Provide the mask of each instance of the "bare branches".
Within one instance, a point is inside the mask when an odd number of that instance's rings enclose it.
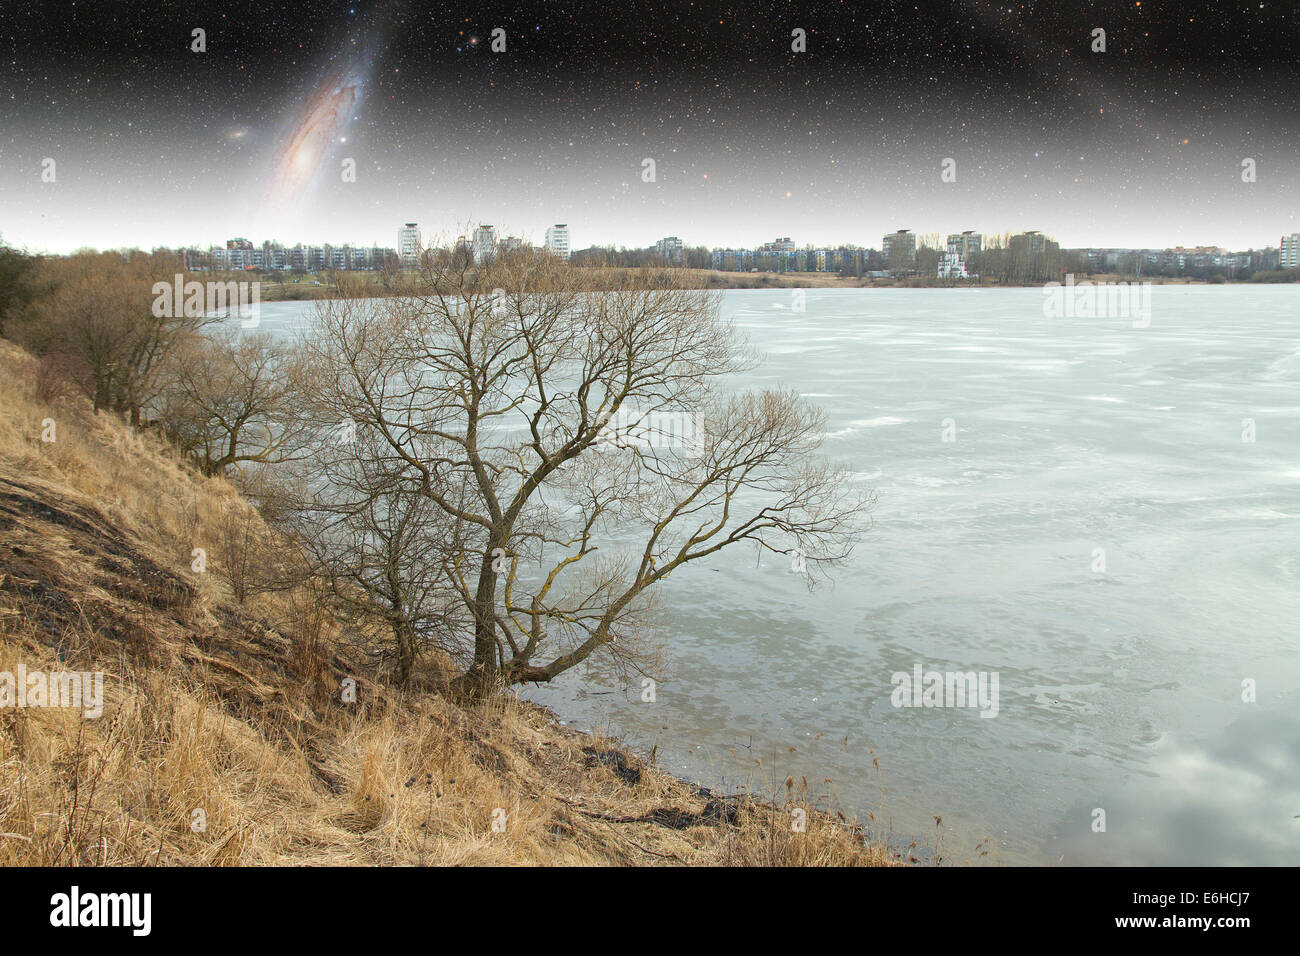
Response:
[[[140,424],[143,411],[156,396],[163,381],[159,367],[179,343],[205,323],[203,315],[187,315],[184,309],[155,310],[153,288],[156,280],[170,282],[182,269],[178,258],[162,254],[150,255],[136,252],[129,255],[118,253],[82,253],[69,257],[40,260],[31,277],[32,289],[38,293],[16,323],[18,340],[39,354],[62,354],[76,357],[88,370],[86,387],[96,410],[106,409],[127,414],[133,424]]]
[[[447,625],[454,617],[472,631],[472,655],[457,685],[471,696],[503,683],[550,680],[602,648],[636,667],[636,644],[653,626],[653,587],[684,565],[744,540],[776,553],[798,553],[811,569],[828,568],[849,555],[870,500],[850,493],[843,474],[814,460],[825,424],[821,413],[789,390],[725,394],[735,375],[755,362],[730,326],[719,317],[717,295],[627,273],[614,281],[540,255],[504,255],[475,269],[446,251],[425,257],[422,273],[401,278],[400,294],[380,300],[342,296],[319,307],[316,326],[304,339],[320,416],[355,425],[359,438],[341,462],[321,468],[323,499],[351,501],[349,519],[405,516],[421,528],[420,543],[425,593],[437,593]],[[393,533],[388,540],[408,551],[416,539]],[[405,574],[418,572],[410,562],[393,566]]]
[[[273,343],[268,336],[227,330],[204,336],[193,336],[177,345],[164,360],[165,378],[153,405],[169,438],[209,476],[243,463],[274,464],[287,462],[303,455],[312,429],[305,413],[309,386],[304,367],[291,349]]]

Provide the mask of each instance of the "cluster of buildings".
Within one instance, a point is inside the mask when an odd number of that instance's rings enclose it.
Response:
[[[467,256],[471,263],[483,263],[491,261],[501,252],[515,251],[524,248],[524,242],[517,236],[500,237],[495,226],[480,223],[469,237],[462,235],[457,237],[453,247],[456,253]],[[398,254],[400,264],[405,267],[414,266],[425,249],[418,223],[406,223],[398,230]],[[567,257],[567,240],[564,258]]]
[[[1300,233],[1282,237],[1278,248],[1233,252],[1220,247],[1171,248],[1162,250],[1106,248],[1062,249],[1059,243],[1035,229],[986,241],[984,234],[970,230],[949,234],[943,242],[920,242],[913,231],[901,228],[882,237],[880,250],[853,248],[797,249],[788,236],[751,249],[721,249],[712,251],[712,268],[727,271],[846,271],[883,278],[934,275],[941,279],[977,278],[981,273],[1005,279],[1037,281],[1059,277],[1058,273],[1074,271],[1120,274],[1233,276],[1256,271],[1300,269]]]
[[[470,236],[458,236],[453,247],[457,253],[468,255],[472,263],[488,263],[499,254],[522,250],[532,246],[517,236],[500,237],[495,226],[488,224],[479,224]],[[399,259],[404,266],[413,265],[424,248],[417,223],[406,223],[399,231]],[[546,229],[544,249],[554,255],[567,261],[571,255],[568,224],[554,224]]]
[[[900,229],[883,237],[880,251],[849,246],[799,249],[789,237],[777,238],[754,249],[720,249],[711,251],[713,268],[725,271],[851,272],[879,277],[915,275],[919,272],[917,235],[910,230]],[[949,235],[944,249],[936,251],[935,263],[927,263],[925,271],[935,268],[940,278],[965,278],[975,275],[975,266],[983,246],[982,234],[968,230],[962,233]],[[1045,249],[1048,241],[1038,233],[1028,233],[1026,244]]]
[[[224,248],[215,246],[208,249],[188,248],[179,250],[188,269],[196,270],[247,271],[291,271],[311,272],[329,270],[377,270],[397,260],[397,251],[387,247],[304,245],[287,246],[267,240],[258,247],[244,237],[227,240]]]
[[[809,249],[797,249],[787,236],[762,245],[756,249],[738,248],[716,249],[711,251],[712,268],[723,271],[834,272],[845,270],[859,270],[865,268],[869,251],[852,247]]]
[[[398,230],[396,247],[341,245],[286,245],[266,240],[260,246],[241,236],[227,240],[224,247],[214,246],[204,249],[194,247],[179,249],[187,269],[217,271],[368,271],[414,265],[425,248],[419,223],[406,222]],[[489,261],[500,252],[522,249],[526,244],[517,236],[499,237],[495,226],[485,224],[477,226],[470,237],[458,236],[455,250],[467,252],[475,263]],[[568,224],[557,224],[547,228],[545,248],[553,254],[567,260],[571,255]]]
[[[994,239],[990,245],[981,233],[970,230],[950,234],[938,249],[934,240],[920,242],[912,230],[899,229],[882,237],[880,251],[852,246],[798,248],[790,237],[778,237],[755,248],[730,248],[710,250],[711,265],[716,270],[748,272],[846,272],[877,277],[933,275],[943,279],[977,278],[981,273],[1018,278],[1053,278],[1055,272],[1070,271],[1142,275],[1223,274],[1229,276],[1259,270],[1300,269],[1300,232],[1281,237],[1279,246],[1239,253],[1212,246],[1163,249],[1086,248],[1062,251],[1058,243],[1036,230]],[[425,248],[419,224],[408,221],[397,230],[397,247],[312,245],[285,246],[268,240],[259,246],[244,238],[229,239],[223,247],[180,249],[188,268],[233,271],[280,271],[373,270],[414,265]],[[469,236],[458,236],[454,248],[475,263],[489,262],[500,253],[532,247],[516,236],[500,237],[495,226],[480,223]],[[681,238],[669,235],[642,252],[640,264],[652,261],[682,265],[687,250]],[[544,250],[567,261],[573,256],[568,223],[546,228]]]
[[[1009,236],[1004,251],[1000,243],[993,249],[986,247],[983,234],[970,230],[959,233],[949,234],[941,248],[929,249],[937,278],[962,279],[978,277],[982,257],[987,253],[994,254],[1004,261],[1004,267],[1014,266],[1016,272],[1027,276],[1047,273],[1060,257],[1060,245],[1036,229]],[[914,275],[930,271],[929,260],[923,269],[919,260],[916,236],[909,230],[901,229],[882,237],[882,257],[888,274],[892,276]]]
[[[1231,252],[1221,247],[1205,246],[1186,248],[1181,246],[1162,250],[1113,248],[1092,248],[1077,250],[1080,261],[1089,271],[1116,274],[1176,275],[1206,273],[1217,273],[1229,276],[1244,271],[1265,271],[1300,268],[1296,251],[1296,237],[1282,237],[1281,249],[1272,247],[1244,252]],[[1286,264],[1288,244],[1291,248],[1291,265]]]

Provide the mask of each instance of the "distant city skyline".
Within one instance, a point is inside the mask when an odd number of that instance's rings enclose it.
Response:
[[[667,235],[710,247],[741,247],[779,234],[823,245],[869,245],[899,227],[917,232],[1043,230],[1068,247],[1161,248],[1213,244],[1235,249],[1261,248],[1300,228],[1300,63],[1296,59],[1300,12],[1281,3],[1212,4],[1086,4],[1040,1],[999,8],[982,0],[947,0],[859,10],[853,4],[757,2],[741,9],[710,2],[656,11],[584,2],[538,5],[357,0],[292,6],[236,0],[215,14],[174,5],[134,9],[79,5],[53,18],[36,2],[7,11],[0,85],[0,235],[35,251],[212,244],[252,233],[260,240],[393,244],[394,222],[429,222],[451,234],[482,221],[541,245],[548,225],[570,223],[573,248],[648,245]]]
[[[398,209],[353,225],[334,214],[308,219],[286,234],[258,235],[257,242],[371,245],[393,245],[394,223],[413,219],[420,222],[426,238],[449,241],[480,223],[491,223],[504,235],[515,235],[538,246],[544,245],[546,228],[561,220],[570,224],[572,249],[604,247],[646,248],[668,235],[680,236],[687,247],[729,248],[753,245],[778,236],[794,236],[798,244],[874,246],[884,234],[905,227],[920,236],[972,229],[990,235],[1037,230],[1053,235],[1063,247],[1166,248],[1211,245],[1235,249],[1276,247],[1280,237],[1300,229],[1300,217],[1281,209],[1256,209],[1250,220],[1216,233],[1213,228],[1196,229],[1154,225],[1138,230],[1118,226],[1113,232],[1100,222],[1082,227],[1057,228],[1046,217],[1027,217],[992,227],[960,218],[921,223],[918,216],[881,217],[870,225],[846,227],[835,214],[824,224],[809,216],[777,217],[765,223],[751,224],[752,214],[741,226],[736,215],[706,226],[697,214],[678,220],[668,217],[615,227],[569,215],[521,223],[508,217],[469,216],[428,229],[422,225],[432,217],[406,216]],[[20,215],[24,202],[7,201],[0,213],[0,234],[7,243],[43,253],[63,254],[84,247],[102,249],[206,246],[223,244],[227,239],[254,231],[236,216],[219,213],[206,218],[201,233],[191,222],[184,224],[152,223],[132,212],[133,223],[95,223],[87,206],[84,229],[76,222],[83,216],[55,217],[47,213],[35,214],[34,221]],[[744,196],[736,198],[737,207],[745,206]]]
[[[547,248],[547,234],[557,224],[553,223],[533,234],[478,220],[452,228],[428,230],[422,221],[406,219],[388,229],[389,236],[379,236],[372,240],[326,239],[306,235],[289,240],[276,237],[250,236],[248,230],[236,230],[218,239],[146,244],[119,243],[103,246],[82,243],[56,249],[27,248],[36,253],[64,254],[86,247],[102,250],[124,248],[208,249],[225,247],[232,239],[245,239],[258,248],[267,243],[290,248],[297,246],[371,248],[392,249],[403,257],[410,257],[401,251],[406,247],[402,235],[415,227],[423,246],[451,246],[459,237],[472,242],[479,225],[492,227],[498,239],[512,238],[539,249]],[[1277,249],[1294,231],[1281,233],[1271,239],[1240,246],[1214,241],[1136,245],[1111,242],[1091,243],[1070,243],[1050,228],[1008,229],[982,229],[977,226],[956,231],[975,233],[987,239],[1026,232],[1040,232],[1054,240],[1064,249],[1103,249],[1152,250],[1218,248],[1234,251]],[[680,240],[683,248],[732,249],[758,248],[777,239],[789,239],[792,249],[852,247],[881,250],[884,238],[896,231],[892,229],[880,234],[837,242],[824,241],[814,236],[803,238],[768,234],[733,243],[715,243]],[[667,238],[678,238],[666,233],[643,242],[631,243],[569,242],[568,247],[572,252],[610,247],[637,250],[655,249]],[[955,228],[917,229],[901,226],[920,242],[929,236],[937,236],[940,249]],[[6,243],[21,246],[25,244],[7,234],[2,234]],[[567,228],[566,237],[571,234],[572,225],[559,223]]]

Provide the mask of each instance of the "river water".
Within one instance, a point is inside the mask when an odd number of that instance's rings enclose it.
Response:
[[[1149,320],[1047,316],[1042,290],[806,290],[803,309],[791,290],[729,291],[722,307],[767,359],[738,385],[788,384],[825,408],[831,416],[824,451],[877,493],[872,529],[830,585],[811,590],[790,565],[742,548],[679,571],[663,586],[672,674],[644,701],[642,691],[581,671],[524,693],[580,727],[606,726],[671,771],[728,790],[794,775],[845,812],[886,827],[895,843],[914,837],[958,862],[1219,864],[1300,863],[1300,367],[1300,289],[1283,286],[1153,287]],[[896,707],[894,676],[922,671],[997,674],[997,714],[989,719],[976,707]],[[274,332],[297,325],[310,303],[264,303],[261,325]]]

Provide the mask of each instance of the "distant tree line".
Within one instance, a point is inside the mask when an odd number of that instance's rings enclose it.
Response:
[[[611,245],[572,251],[569,261],[572,265],[627,268],[634,268],[669,265],[676,265],[693,269],[710,269],[712,260],[710,249],[702,246],[683,248],[681,260],[672,262],[664,260],[655,249],[616,247]]]
[[[204,474],[214,475],[242,462],[279,462],[291,457],[304,432],[298,414],[305,390],[292,349],[258,332],[232,328],[229,314],[215,315],[169,301],[161,309],[155,285],[194,280],[174,253],[138,251],[78,252],[68,256],[31,257],[10,248],[0,248],[0,332],[39,358],[39,374],[48,392],[70,390],[89,398],[95,412],[118,414],[135,427],[158,427]],[[204,283],[221,281],[208,274]]]

